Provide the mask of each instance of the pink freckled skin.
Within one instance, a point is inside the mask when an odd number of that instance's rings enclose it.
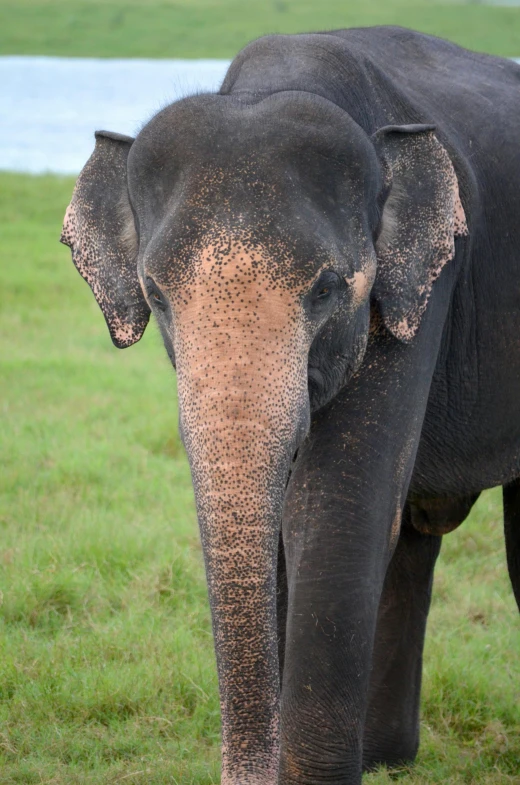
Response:
[[[288,458],[286,446],[294,437],[294,427],[307,400],[307,357],[310,339],[299,292],[288,287],[286,281],[271,282],[272,257],[229,235],[224,228],[214,228],[214,243],[204,243],[193,261],[193,272],[182,292],[172,291],[175,330],[171,334],[177,361],[179,405],[184,437],[192,471],[213,615],[220,690],[223,738],[223,784],[274,785],[276,781],[279,744],[279,678],[274,657],[277,635],[268,613],[269,597],[267,593],[277,541],[281,499],[279,484]],[[238,715],[235,695],[244,696]]]
[[[345,278],[346,283],[351,289],[353,300],[353,307],[356,308],[368,298],[373,282],[375,275],[375,264],[374,267],[367,272],[363,270],[356,271],[351,278]]]
[[[388,159],[387,164],[392,173],[393,185],[383,211],[382,228],[377,245],[378,259],[378,277],[382,291],[381,304],[385,324],[395,337],[406,343],[414,339],[429,301],[433,285],[444,267],[453,258],[455,251],[455,236],[465,236],[468,232],[465,214],[460,199],[457,177],[448,153],[431,131],[424,134],[395,136],[381,143]],[[409,200],[413,200],[414,210],[408,210]]]
[[[64,218],[62,232],[60,239],[60,241],[66,243],[66,239],[70,235],[72,228],[72,208],[70,203],[66,208],[66,212]]]
[[[123,344],[130,342],[133,337],[133,329],[131,325],[122,323],[118,320],[112,323],[112,330],[116,340]]]
[[[415,329],[409,325],[408,320],[405,318],[398,322],[395,329],[398,336],[403,340],[409,341],[414,337],[415,333]]]
[[[454,198],[454,232],[455,236],[466,236],[468,233],[468,229],[465,212],[460,199],[458,183],[456,176],[453,184]]]
[[[399,506],[394,517],[392,524],[390,538],[390,551],[392,552],[395,548],[397,544],[401,527],[402,510]]]

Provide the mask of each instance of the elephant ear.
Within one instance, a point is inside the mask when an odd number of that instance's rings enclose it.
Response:
[[[455,251],[454,236],[467,234],[466,217],[460,200],[457,176],[448,153],[434,135],[435,126],[425,125],[386,126],[377,131],[372,139],[383,166],[385,200],[382,216],[381,230],[376,245],[378,268],[373,293],[379,304],[385,325],[396,338],[407,344],[416,334],[428,302],[432,286],[445,264],[453,258]]]
[[[79,175],[70,204],[66,212],[60,241],[71,248],[73,263],[90,286],[105,318],[113,342],[119,349],[129,346],[141,339],[149,319],[150,310],[143,295],[137,273],[137,255],[138,241],[127,189],[127,160],[133,138],[103,131],[97,131],[95,150]]]

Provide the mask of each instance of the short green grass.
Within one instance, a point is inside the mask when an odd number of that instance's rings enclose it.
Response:
[[[175,381],[153,326],[140,344],[121,353],[112,347],[101,315],[87,287],[72,266],[68,250],[57,243],[62,216],[73,186],[72,179],[4,175],[0,175],[1,341],[2,471],[0,475],[0,784],[46,783],[56,785],[119,783],[205,785],[218,782],[218,702],[209,616],[189,473],[177,433]],[[404,783],[520,783],[520,625],[507,577],[502,541],[500,494],[496,490],[485,495],[463,529],[447,537],[438,573],[426,655],[422,748],[416,768],[401,775]],[[393,775],[382,772],[366,779],[373,785],[391,782]]]
[[[209,614],[188,467],[177,435],[175,379],[152,325],[141,343],[121,353],[112,347],[101,315],[87,287],[72,267],[68,250],[57,244],[62,216],[73,186],[72,179],[0,174],[0,455],[0,785],[218,784],[219,713]],[[520,783],[520,622],[508,581],[503,551],[500,492],[496,489],[482,496],[469,521],[445,540],[438,570],[426,652],[422,744],[416,766],[397,775],[403,785]],[[520,55],[520,10],[492,8],[476,3],[388,1],[242,0],[106,0],[0,0],[0,54],[231,57],[241,45],[264,32],[330,28],[357,24],[398,23],[449,37],[467,46],[506,55]],[[382,771],[365,779],[371,785],[394,782],[396,775]]]
[[[147,782],[211,782],[214,774],[219,723],[211,634],[189,475],[177,435],[174,374],[168,367],[152,327],[142,345],[121,354],[112,348],[90,293],[70,264],[68,251],[57,243],[62,212],[74,183],[70,179],[0,176],[0,245],[2,249],[1,352],[2,457],[0,523],[1,652],[0,657],[0,783],[64,783]]]
[[[491,7],[481,2],[447,0],[443,3],[426,0],[258,0],[66,0],[0,0],[0,53],[116,57],[231,57],[252,38],[271,32],[295,32],[377,24],[398,24],[449,38],[465,46],[507,56],[520,56],[520,8]]]

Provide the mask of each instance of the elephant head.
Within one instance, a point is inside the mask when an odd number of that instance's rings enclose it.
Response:
[[[63,241],[71,247],[74,261],[102,308],[115,346],[125,347],[141,338],[151,309],[157,319],[168,354],[177,370],[181,434],[191,466],[208,581],[220,686],[223,735],[223,783],[276,783],[279,736],[279,683],[276,624],[276,557],[285,488],[292,458],[308,431],[311,412],[330,401],[360,365],[368,341],[371,305],[376,304],[387,327],[400,342],[414,340],[435,278],[454,253],[454,234],[466,231],[453,165],[431,126],[386,127],[370,138],[347,114],[328,101],[305,93],[279,93],[255,104],[243,104],[229,96],[200,96],[179,101],[156,115],[134,140],[99,131],[94,152],[81,174],[65,219]]]

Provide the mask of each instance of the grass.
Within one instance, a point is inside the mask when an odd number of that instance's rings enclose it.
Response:
[[[208,606],[188,467],[177,434],[175,379],[153,326],[138,345],[121,353],[112,347],[101,315],[87,287],[72,267],[68,250],[57,243],[62,216],[74,183],[70,178],[21,176],[0,173],[0,404],[2,408],[0,498],[0,785],[163,785],[208,785],[219,782],[219,712]],[[484,494],[463,528],[446,537],[438,568],[426,649],[421,750],[416,766],[397,775],[402,785],[520,783],[520,622],[508,581],[503,550],[500,492],[496,490]],[[366,0],[362,2],[298,0],[178,0],[0,1],[0,53],[117,56],[232,56],[244,43],[262,33],[377,23],[399,23],[449,37],[467,46],[506,55],[520,55],[520,9],[489,8],[477,3]],[[396,775],[381,771],[366,778],[367,785],[394,783]]]
[[[175,380],[152,329],[141,346],[119,354],[107,341],[104,325],[57,238],[61,215],[73,184],[71,180],[1,175],[0,186],[2,268],[1,351],[2,456],[0,508],[0,623],[0,783],[105,783],[126,776],[129,782],[211,782],[216,772],[216,748],[219,726],[213,651],[189,474],[176,432]]]
[[[177,434],[175,381],[153,327],[138,345],[121,353],[111,346],[100,311],[69,260],[69,251],[57,243],[62,216],[73,185],[72,179],[1,174],[0,179],[0,244],[2,248],[0,334],[3,472],[0,477],[0,625],[0,783],[71,785],[192,783],[202,785],[218,782],[218,701],[208,609],[189,473]],[[447,538],[438,573],[426,655],[422,747],[416,768],[402,775],[401,783],[519,783],[520,739],[520,624],[508,582],[503,551],[499,492],[485,494],[467,525]],[[394,777],[384,771],[366,778],[371,785],[390,783]]]
[[[398,24],[449,38],[465,46],[505,56],[520,56],[520,9],[495,7],[470,0],[447,0],[443,3],[426,0],[328,0],[324,3],[316,0],[182,0],[39,0],[0,0],[0,53],[113,57],[231,57],[252,38],[271,32],[294,32],[376,24]]]

